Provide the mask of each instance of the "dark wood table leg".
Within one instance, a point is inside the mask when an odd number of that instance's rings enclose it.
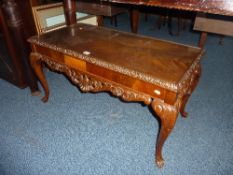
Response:
[[[183,96],[181,105],[180,110],[180,114],[181,112],[182,117],[187,117],[188,115],[189,114],[185,111],[185,107],[191,95],[198,83],[201,75],[201,66],[199,65],[194,72],[193,76],[191,78],[190,82],[190,86],[186,94]]]
[[[131,8],[130,14],[131,30],[133,33],[137,33],[138,31],[139,18],[139,14],[140,14],[138,9],[134,8],[132,10]]]
[[[47,102],[49,97],[49,89],[48,84],[44,75],[42,68],[42,63],[40,57],[37,53],[31,53],[30,56],[30,63],[35,73],[40,81],[45,93],[45,96],[41,99],[43,102]]]
[[[202,48],[203,48],[207,39],[207,32],[202,32],[200,36],[200,38],[198,46]]]
[[[178,111],[176,107],[168,104],[165,104],[162,100],[158,99],[154,99],[151,105],[153,109],[159,117],[161,121],[161,125],[158,138],[157,140],[156,149],[156,163],[159,168],[162,168],[164,165],[164,160],[162,154],[162,150],[164,143],[171,132],[175,125],[178,114]]]
[[[64,0],[64,7],[65,15],[66,23],[68,26],[76,23],[77,19],[76,21],[76,1],[74,0]]]
[[[97,22],[98,26],[104,26],[104,17],[102,15],[98,15],[100,16],[97,16]]]

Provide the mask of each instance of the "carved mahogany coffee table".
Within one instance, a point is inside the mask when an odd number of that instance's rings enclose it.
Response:
[[[45,95],[42,99],[43,103],[47,101],[49,96],[49,88],[42,70],[44,64],[52,70],[63,73],[84,92],[89,92],[108,91],[126,101],[135,101],[142,102],[152,108],[161,120],[161,126],[156,147],[156,163],[160,168],[165,164],[162,155],[162,148],[164,143],[174,126],[179,112],[185,117],[187,114],[184,110],[186,102],[197,84],[201,72],[200,61],[203,52],[200,48],[192,47],[171,42],[149,38],[128,33],[121,32],[110,29],[82,24],[76,24],[52,32],[33,37],[29,39],[32,48],[32,52],[30,56],[30,62],[44,89]]]

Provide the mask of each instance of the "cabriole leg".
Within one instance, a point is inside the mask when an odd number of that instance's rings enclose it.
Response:
[[[185,111],[185,107],[192,93],[196,87],[199,81],[201,74],[201,67],[199,64],[198,66],[194,72],[194,74],[192,78],[191,78],[189,90],[188,90],[187,94],[184,95],[182,99],[181,107],[180,108],[180,112],[182,116],[183,117],[187,117],[188,115],[189,114]]]
[[[178,113],[176,107],[166,104],[161,100],[157,99],[154,99],[151,105],[153,109],[159,117],[161,121],[161,126],[158,137],[156,147],[156,163],[159,168],[162,168],[164,164],[164,160],[162,154],[162,150],[164,143],[174,127],[174,125],[175,125]]]
[[[39,56],[35,53],[31,53],[30,56],[30,63],[35,73],[40,81],[45,93],[45,96],[41,99],[43,102],[47,102],[49,97],[49,91],[48,84],[45,78],[42,68],[42,63],[40,57],[41,56]]]

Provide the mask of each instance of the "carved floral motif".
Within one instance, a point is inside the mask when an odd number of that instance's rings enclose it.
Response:
[[[39,59],[43,62],[51,69],[60,72],[65,73],[68,77],[74,84],[78,85],[80,89],[84,92],[92,92],[107,91],[111,92],[114,96],[120,97],[122,99],[126,101],[139,101],[144,102],[148,106],[151,102],[151,97],[148,95],[128,89],[128,88],[121,86],[117,84],[104,79],[93,75],[89,75],[86,73],[68,67],[67,65],[54,61],[46,56],[38,54],[39,53],[32,53],[32,55],[34,54]]]

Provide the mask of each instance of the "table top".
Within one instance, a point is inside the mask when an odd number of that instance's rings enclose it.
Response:
[[[109,0],[112,2],[128,4],[142,5],[160,7],[171,8],[183,10],[187,10],[201,12],[215,14],[225,15],[229,16],[233,16],[233,1],[231,0]]]
[[[158,84],[163,84],[171,89],[176,90],[179,82],[183,79],[194,69],[195,65],[199,63],[200,58],[203,52],[200,48],[179,44],[172,42],[152,38],[114,30],[102,27],[98,27],[80,23],[41,35],[30,38],[29,42],[43,46],[86,61],[93,64],[104,67],[108,69],[140,79],[147,82]]]

